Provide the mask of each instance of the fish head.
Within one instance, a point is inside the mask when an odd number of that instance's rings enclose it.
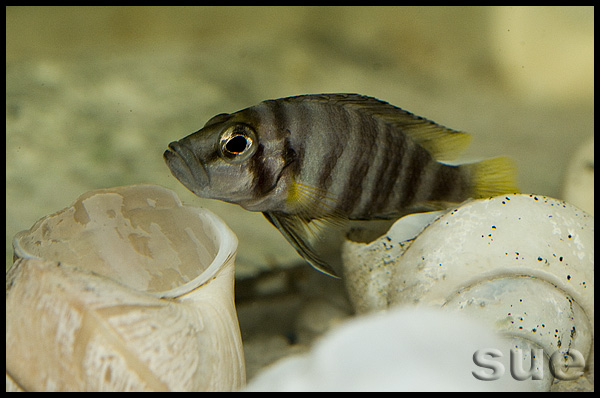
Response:
[[[291,177],[286,171],[286,166],[293,163],[293,151],[287,150],[281,137],[275,138],[268,126],[261,126],[259,122],[253,122],[243,110],[232,114],[220,114],[210,119],[202,129],[180,140],[169,144],[169,148],[164,154],[165,160],[173,175],[187,188],[199,197],[215,199],[238,204],[250,211],[263,211],[278,210],[285,204],[287,184]]]

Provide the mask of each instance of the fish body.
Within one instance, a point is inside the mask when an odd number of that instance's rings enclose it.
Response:
[[[322,229],[319,225],[333,224],[342,225],[349,220],[396,219],[408,213],[440,209],[464,200],[517,191],[514,182],[514,169],[510,160],[502,157],[464,165],[448,165],[469,145],[470,135],[449,129],[375,98],[354,94],[321,94],[298,96],[264,101],[257,105],[231,114],[220,114],[210,119],[202,129],[176,142],[171,143],[164,156],[173,175],[198,196],[239,204],[247,210],[263,212],[267,218],[311,265],[328,274],[336,273],[314,248]]]

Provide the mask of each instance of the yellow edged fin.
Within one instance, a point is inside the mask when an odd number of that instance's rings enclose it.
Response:
[[[316,269],[328,275],[338,278],[340,278],[330,265],[325,262],[317,253],[314,247],[315,240],[319,239],[318,233],[314,229],[309,227],[311,220],[298,216],[288,215],[284,213],[274,212],[264,212],[263,214],[282,234],[303,258],[312,266]]]
[[[462,153],[468,148],[472,138],[470,134],[449,129],[428,120],[422,118],[422,123],[416,123],[403,127],[403,131],[431,154],[435,160],[442,162],[447,162],[455,160]]]
[[[392,125],[403,133],[408,135],[418,144],[425,148],[437,161],[443,162],[454,161],[469,146],[471,138],[470,134],[447,128],[430,120],[416,115],[383,101],[370,97],[353,94],[332,94],[323,98],[316,96],[312,99],[331,102],[336,101],[346,106],[355,107],[372,116]]]
[[[508,157],[497,157],[470,164],[467,164],[459,166],[469,169],[473,188],[472,195],[473,198],[486,198],[508,193],[516,193],[519,191],[516,184],[516,167],[513,160]]]

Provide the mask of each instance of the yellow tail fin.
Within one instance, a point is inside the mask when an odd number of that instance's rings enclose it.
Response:
[[[508,157],[497,157],[470,164],[463,165],[470,170],[473,187],[472,197],[477,198],[482,198],[495,196],[508,193],[516,193],[519,191],[516,184],[516,167],[513,160]]]

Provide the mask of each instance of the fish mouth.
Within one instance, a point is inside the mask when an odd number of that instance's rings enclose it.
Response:
[[[163,156],[172,174],[188,189],[199,196],[201,190],[210,184],[210,178],[204,165],[196,156],[192,150],[180,142],[171,142],[168,146],[169,149],[164,152]]]

